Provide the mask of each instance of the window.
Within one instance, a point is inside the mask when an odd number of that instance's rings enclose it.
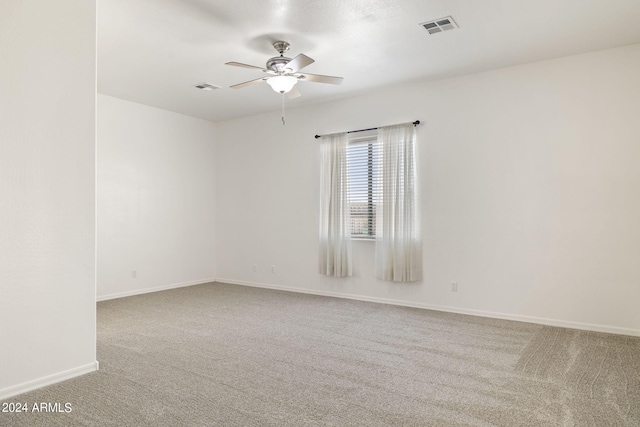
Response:
[[[347,155],[347,165],[349,181],[349,197],[351,232],[351,238],[374,239],[376,235],[376,206],[378,202],[378,190],[377,180],[380,155],[377,142],[377,131],[350,134]]]
[[[415,122],[377,128],[376,132],[362,131],[326,135],[321,143],[320,229],[319,242],[319,273],[337,277],[351,276],[351,238],[376,239],[375,258],[376,278],[387,281],[410,282],[422,280],[422,247],[416,171],[415,143],[416,139]]]

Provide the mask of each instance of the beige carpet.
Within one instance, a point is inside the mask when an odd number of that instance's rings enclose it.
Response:
[[[10,399],[5,402],[54,402],[71,404],[71,413],[0,413],[1,426],[484,426],[640,426],[640,338],[581,331],[408,308],[221,284],[208,284],[98,303],[98,352],[100,371]]]

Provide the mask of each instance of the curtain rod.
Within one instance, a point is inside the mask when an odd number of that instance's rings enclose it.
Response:
[[[347,132],[348,134],[372,130],[377,130],[378,128],[379,127],[375,127],[373,128],[364,129],[349,131]],[[416,126],[420,124],[420,122],[421,121],[417,120],[411,123],[415,126]],[[323,137],[320,135],[315,135],[316,140],[317,139]]]

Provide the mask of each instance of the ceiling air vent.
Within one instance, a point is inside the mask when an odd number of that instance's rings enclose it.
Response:
[[[459,28],[451,16],[443,18],[423,23],[419,24],[431,35],[445,31],[454,29]]]
[[[204,82],[193,86],[201,90],[206,91],[211,91],[216,89],[220,89],[220,87],[218,86],[212,85],[208,83]]]

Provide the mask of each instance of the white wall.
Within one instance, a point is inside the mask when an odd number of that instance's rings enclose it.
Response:
[[[84,0],[53,2],[42,0],[0,2],[0,200],[0,372],[0,399],[44,385],[96,369],[95,332],[95,2]]]
[[[98,95],[98,221],[98,300],[105,299],[215,280],[214,219],[215,215],[214,190],[215,136],[213,123],[103,95]]]
[[[253,284],[486,315],[597,330],[640,335],[640,235],[638,185],[640,181],[640,45],[620,48],[439,81],[410,83],[345,100],[304,108],[289,108],[286,127],[281,125],[278,112],[218,123],[216,214],[218,280],[234,283]],[[317,230],[319,147],[312,135],[417,120],[423,121],[418,128],[424,239],[424,282],[411,284],[386,283],[373,279],[373,242],[354,241],[355,277],[347,279],[324,278],[317,273]],[[459,292],[450,292],[451,281],[459,282]]]

